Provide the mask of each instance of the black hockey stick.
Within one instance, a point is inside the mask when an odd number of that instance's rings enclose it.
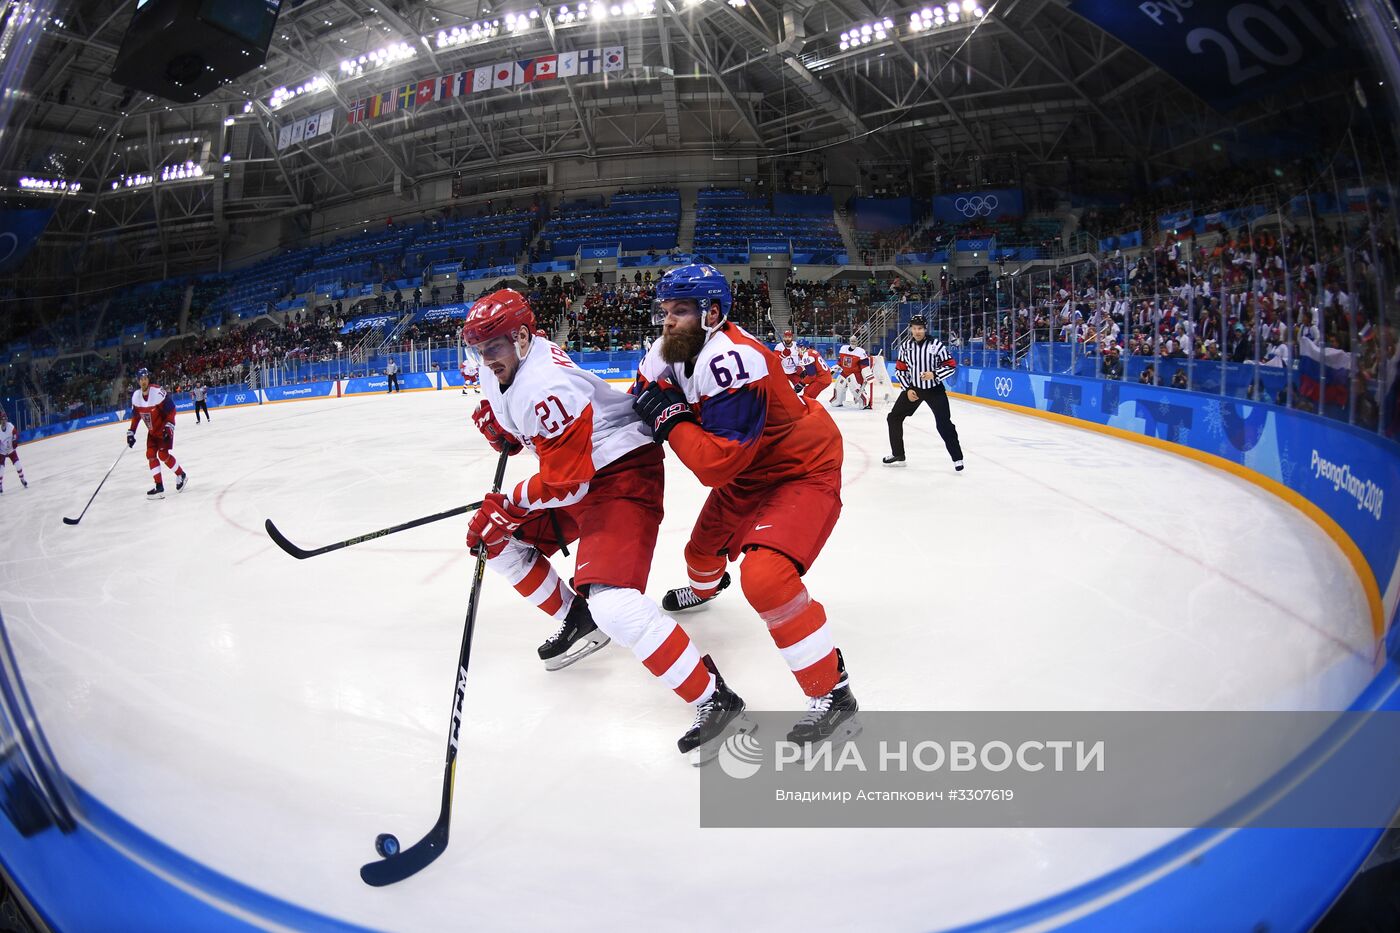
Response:
[[[288,540],[273,523],[271,519],[265,520],[265,529],[274,542],[287,553],[298,559],[305,559],[441,520],[473,511],[479,508],[483,502],[479,501],[387,528],[354,537],[325,546],[308,550],[299,547]]]
[[[436,823],[425,837],[409,848],[400,851],[397,838],[391,834],[380,834],[375,841],[375,849],[381,856],[380,860],[363,865],[359,873],[363,881],[372,886],[384,886],[401,881],[420,871],[442,854],[448,844],[458,742],[473,632],[486,563],[484,551],[478,551],[460,651],[445,764],[440,813]],[[491,492],[500,492],[509,455],[503,452],[498,461]]]
[[[129,448],[123,448],[114,462],[100,482],[79,516],[75,518],[63,517],[62,521],[66,524],[76,526],[83,518],[100,490],[112,473],[122,457]]]

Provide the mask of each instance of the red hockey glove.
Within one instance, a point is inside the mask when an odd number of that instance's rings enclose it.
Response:
[[[165,425],[157,436],[157,449],[168,451],[173,448],[174,432],[173,425]]]
[[[499,453],[505,453],[512,456],[520,452],[523,447],[518,438],[503,429],[495,417],[489,401],[482,400],[471,417],[480,432],[484,435],[492,449]]]
[[[474,551],[479,547],[483,549],[487,558],[494,558],[500,553],[512,535],[529,516],[531,512],[514,504],[500,493],[490,493],[485,498],[481,506],[472,516],[465,541],[468,547]]]
[[[909,368],[907,363],[902,360],[896,362],[895,367],[897,371],[902,372],[907,372]]]

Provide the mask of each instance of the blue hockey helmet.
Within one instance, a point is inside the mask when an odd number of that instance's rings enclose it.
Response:
[[[728,318],[732,302],[732,294],[725,276],[711,264],[690,264],[668,270],[659,280],[656,287],[656,298],[658,302],[676,299],[692,299],[696,301],[703,317],[711,301],[719,301],[722,318]]]
[[[150,379],[150,373],[149,369],[143,367],[138,369],[135,375],[138,382],[142,377]]]

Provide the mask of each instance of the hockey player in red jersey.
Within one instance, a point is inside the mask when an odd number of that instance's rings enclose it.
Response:
[[[144,368],[137,371],[138,387],[132,394],[132,416],[125,436],[129,447],[135,447],[135,431],[138,424],[144,423],[147,430],[146,456],[155,484],[147,494],[148,500],[163,499],[165,494],[161,468],[162,463],[176,475],[176,492],[182,491],[187,482],[187,474],[178,464],[173,454],[176,409],[173,400],[162,387],[151,383],[149,371]]]
[[[539,459],[539,470],[507,492],[489,494],[471,520],[466,544],[483,548],[490,566],[544,613],[562,621],[558,631],[538,651],[549,670],[566,666],[607,644],[609,638],[630,649],[656,678],[697,709],[696,720],[677,745],[698,764],[718,754],[718,739],[733,727],[744,732],[743,701],[726,686],[708,657],[702,657],[683,629],[644,594],[663,510],[664,455],[632,409],[630,398],[572,361],[562,349],[532,332],[534,315],[522,294],[503,288],[474,303],[463,328],[463,341],[477,350],[495,378],[482,378],[484,397],[473,419],[495,450],[514,452],[527,448]],[[560,579],[548,559],[564,544],[578,540],[573,586]]]
[[[842,437],[825,409],[788,390],[779,359],[749,334],[726,319],[733,299],[723,275],[711,265],[697,264],[670,269],[656,285],[663,335],[643,360],[634,390],[636,410],[655,433],[711,491],[697,519],[685,551],[691,586],[667,594],[679,604],[695,605],[717,594],[728,560],[740,561],[740,586],[809,700],[808,711],[787,736],[793,742],[818,741],[839,732],[854,734],[857,703],[849,687],[844,662],[828,628],[824,607],[811,597],[801,579],[821,551],[841,512]]]
[[[800,382],[802,394],[809,400],[817,401],[825,389],[832,385],[832,375],[821,354],[807,343],[801,343],[799,347]]]

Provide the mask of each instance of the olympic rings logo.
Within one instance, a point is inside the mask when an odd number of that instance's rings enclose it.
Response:
[[[967,217],[971,218],[979,216],[990,216],[999,207],[999,199],[994,195],[975,195],[970,197],[958,197],[954,203],[955,210]]]
[[[1013,383],[1009,377],[996,377],[994,380],[994,390],[999,397],[1006,398],[1011,394]]]

